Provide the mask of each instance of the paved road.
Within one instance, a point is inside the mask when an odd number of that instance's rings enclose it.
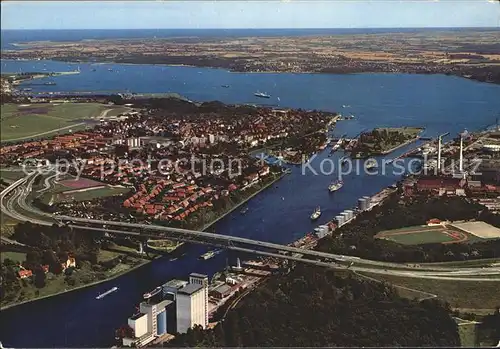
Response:
[[[173,232],[195,237],[196,236],[214,239],[220,244],[224,243],[224,247],[235,250],[263,255],[326,267],[344,270],[349,269],[345,264],[353,262],[350,269],[357,272],[364,272],[376,274],[431,279],[484,282],[499,281],[500,277],[496,278],[490,276],[500,274],[500,267],[496,266],[485,268],[471,268],[449,267],[443,266],[414,268],[403,264],[389,263],[363,259],[356,257],[332,254],[311,250],[307,250],[243,238],[182,229],[140,224],[86,219],[71,217],[65,217],[72,222],[70,227],[110,232],[114,234],[121,234],[141,236],[153,236],[158,237],[158,233],[152,234],[144,232],[151,230],[166,233]],[[32,174],[15,182],[0,193],[0,205],[1,211],[10,216],[21,221],[27,221],[48,226],[54,223],[52,216],[28,205],[26,199],[31,190],[37,174]],[[262,247],[289,252],[292,256],[258,250],[254,247]],[[24,211],[46,219],[39,218],[33,219],[16,210],[16,204]],[[254,248],[235,246],[231,243],[242,243]],[[140,228],[141,233],[129,231],[125,228]],[[308,256],[325,260],[305,259],[301,256]],[[84,227],[89,223],[96,224],[92,227]]]

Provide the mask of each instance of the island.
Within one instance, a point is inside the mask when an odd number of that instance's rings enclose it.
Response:
[[[395,128],[376,128],[369,132],[362,132],[358,139],[346,146],[346,150],[350,151],[351,157],[354,158],[365,158],[378,155],[384,155],[389,153],[418,139],[419,136],[423,129],[418,127],[399,127]]]

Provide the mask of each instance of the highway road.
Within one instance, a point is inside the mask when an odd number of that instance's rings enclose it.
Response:
[[[64,216],[53,216],[30,206],[26,201],[28,195],[32,189],[36,174],[32,174],[15,182],[0,193],[0,207],[2,212],[20,221],[29,221],[42,225],[49,226],[59,221],[67,222],[69,228],[94,230],[116,234],[139,236],[149,238],[169,237],[176,233],[180,240],[184,239],[188,241],[215,245],[234,250],[300,262],[314,265],[342,270],[350,269],[357,272],[366,272],[376,274],[400,276],[416,278],[455,280],[481,282],[499,281],[500,277],[493,277],[500,274],[500,266],[493,266],[485,268],[468,268],[437,266],[428,266],[416,268],[404,264],[392,263],[363,259],[357,257],[340,255],[298,248],[244,238],[183,229],[144,224],[97,220]],[[25,213],[17,211],[16,205],[24,211],[33,214],[36,218],[27,217]],[[263,248],[274,250],[274,252],[262,251]],[[275,251],[287,252],[286,256]],[[141,231],[129,231],[133,229]],[[345,264],[351,264],[350,268]]]

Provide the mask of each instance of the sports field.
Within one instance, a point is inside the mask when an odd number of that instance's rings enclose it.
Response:
[[[120,114],[129,109],[124,107],[107,105],[96,103],[38,103],[36,104],[8,104],[2,105],[0,121],[1,131],[0,137],[1,141],[14,141],[37,137],[49,136],[58,132],[67,133],[70,129],[75,130],[85,128],[85,120],[93,118],[98,118],[102,115],[111,116]]]
[[[455,227],[445,226],[429,226],[426,225],[422,226],[417,226],[391,230],[381,232],[375,235],[375,238],[390,240],[400,244],[409,245],[415,245],[431,243],[440,243],[444,244],[457,243],[461,243],[481,240],[482,239]]]

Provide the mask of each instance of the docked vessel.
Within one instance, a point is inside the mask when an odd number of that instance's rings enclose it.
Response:
[[[118,287],[114,287],[109,290],[103,293],[98,295],[96,298],[97,300],[101,299],[110,294],[118,290]]]
[[[153,290],[144,294],[143,293],[143,298],[146,299],[148,299],[158,294],[162,291],[162,287],[160,286],[158,287],[157,287]]]
[[[254,96],[261,98],[270,98],[271,96],[269,94],[261,92],[257,91],[259,92],[254,93]]]
[[[331,183],[328,188],[330,192],[334,192],[342,188],[344,183],[343,182],[342,180],[338,180]]]
[[[343,137],[342,139],[341,137],[333,147],[332,146],[331,153],[333,153],[338,150],[341,146],[343,142]]]
[[[310,215],[311,220],[315,220],[319,218],[321,214],[321,212],[320,207],[317,207],[314,212]]]
[[[374,160],[370,160],[372,161],[367,161],[365,164],[365,168],[368,170],[373,168],[377,166],[377,162]]]

